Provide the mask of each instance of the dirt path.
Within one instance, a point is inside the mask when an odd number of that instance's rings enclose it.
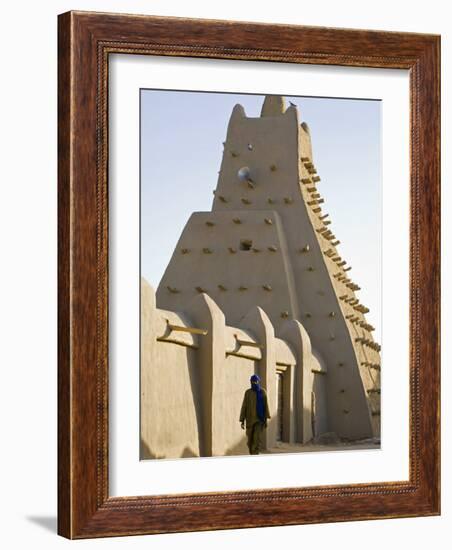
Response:
[[[281,442],[265,451],[262,451],[262,454],[287,453],[316,452],[354,450],[364,450],[369,449],[376,450],[380,450],[380,440],[366,439],[365,440],[349,442],[342,442],[326,444],[313,443],[301,444],[296,443],[292,444]]]

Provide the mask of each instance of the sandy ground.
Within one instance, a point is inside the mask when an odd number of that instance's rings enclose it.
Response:
[[[356,450],[371,449],[380,449],[380,439],[365,439],[363,440],[348,442],[337,442],[325,444],[318,443],[296,444],[292,444],[281,442],[277,443],[277,445],[261,452],[262,454],[283,453],[293,453],[308,452]]]

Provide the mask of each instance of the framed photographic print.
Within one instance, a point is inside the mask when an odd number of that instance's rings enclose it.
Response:
[[[68,12],[59,17],[59,534],[74,538],[265,526],[439,514],[439,36],[81,12]]]
[[[335,222],[338,235],[348,234],[350,252],[361,261],[362,272],[372,289],[368,294],[379,327],[378,267],[381,263],[379,155],[381,101],[344,99],[247,95],[142,89],[141,94],[141,311],[142,325],[141,356],[141,459],[233,455],[377,447],[380,443],[380,347],[371,334],[379,330],[364,319],[367,309],[353,293],[361,289],[350,277],[351,266],[339,255],[337,245],[342,244],[333,232],[334,207],[343,218],[343,233]],[[204,366],[198,351],[214,332],[194,325],[210,325],[217,312],[219,340],[211,344],[219,353],[217,366],[210,357]],[[203,304],[209,317],[187,323],[191,310]],[[345,369],[345,363],[353,363],[343,346],[356,345],[356,369]],[[354,219],[349,216],[350,196],[360,203],[360,211]],[[320,172],[327,183],[331,200],[321,197]],[[329,391],[328,364],[340,367]],[[261,398],[261,418],[255,416],[254,398]],[[297,370],[296,348],[303,357],[304,371]],[[319,142],[314,165],[312,140],[317,133]],[[348,120],[348,139],[344,140],[343,120]],[[247,391],[251,376],[255,377],[254,392]],[[297,121],[300,115],[297,103],[309,123]],[[352,149],[354,158],[352,171],[347,160]],[[187,221],[179,236],[174,228]],[[192,212],[205,203],[207,212]],[[343,328],[350,320],[351,338]],[[337,297],[346,305],[337,310]],[[212,195],[212,179],[219,178]],[[173,364],[170,371],[163,364]]]

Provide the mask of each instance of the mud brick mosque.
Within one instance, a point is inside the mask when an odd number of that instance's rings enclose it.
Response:
[[[368,311],[355,294],[361,289],[351,276],[351,268],[340,254],[340,241],[334,232],[319,189],[320,178],[314,164],[308,124],[300,122],[296,105],[287,106],[281,96],[265,96],[260,117],[248,118],[241,105],[235,105],[229,122],[220,171],[211,212],[194,212],[187,222],[156,292],[142,278],[141,297],[141,459],[247,454],[246,439],[239,422],[240,405],[251,374],[258,373],[268,396],[271,418],[265,436],[267,449],[278,443],[307,443],[331,432],[346,440],[380,437],[380,347],[371,336],[374,329],[364,317]]]

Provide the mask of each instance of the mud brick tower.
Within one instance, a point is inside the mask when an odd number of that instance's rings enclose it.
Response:
[[[220,171],[211,212],[193,212],[184,229],[156,293],[156,307],[173,312],[187,313],[196,296],[207,295],[224,314],[226,325],[247,328],[243,323],[249,312],[258,307],[268,317],[277,338],[287,343],[297,359],[293,385],[294,440],[303,442],[324,432],[334,432],[342,438],[355,439],[380,436],[380,347],[372,337],[373,328],[366,320],[367,309],[355,294],[361,289],[351,276],[351,267],[341,255],[339,236],[335,235],[320,190],[320,177],[315,169],[309,128],[305,122],[300,123],[298,109],[293,104],[287,108],[283,97],[266,95],[259,118],[247,117],[241,104],[234,107],[229,123]],[[306,336],[305,344],[298,346],[291,336],[292,327],[296,325]],[[308,388],[303,372],[307,367],[312,378]],[[278,376],[277,361],[271,376]],[[265,385],[274,384],[267,375]],[[311,354],[315,361],[307,361]]]

